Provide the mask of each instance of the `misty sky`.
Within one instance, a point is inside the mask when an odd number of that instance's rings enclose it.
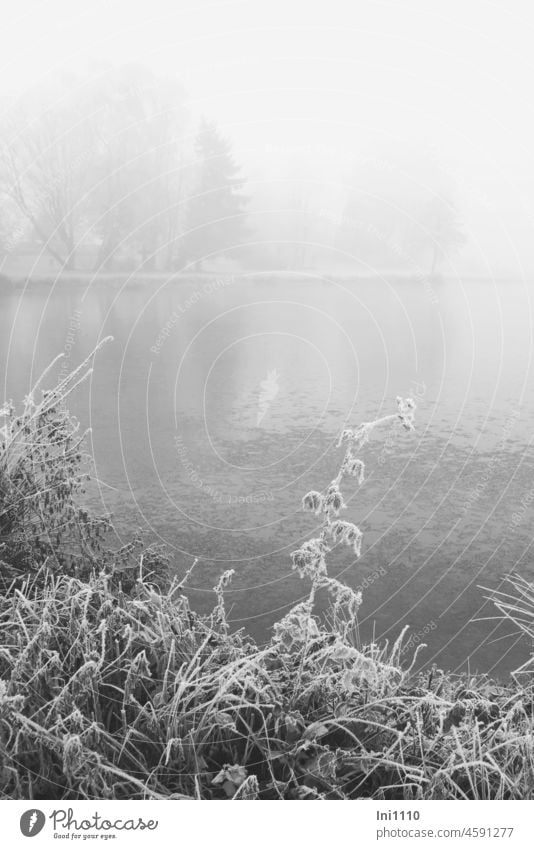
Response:
[[[2,5],[0,94],[14,94],[59,67],[82,67],[94,59],[118,64],[134,61],[182,78],[194,113],[205,113],[217,119],[251,174],[259,173],[276,154],[300,160],[316,178],[339,180],[355,156],[365,157],[369,151],[411,150],[414,179],[426,179],[413,165],[421,151],[432,151],[443,167],[444,182],[452,181],[474,239],[494,244],[497,232],[503,245],[501,261],[505,263],[511,250],[528,250],[534,213],[533,33],[528,3],[479,0],[363,0],[304,2],[289,0],[247,0],[227,2],[147,0],[83,0],[16,0]]]

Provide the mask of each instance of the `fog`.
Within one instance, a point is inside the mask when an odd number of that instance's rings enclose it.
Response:
[[[231,143],[246,186],[249,213],[257,241],[304,238],[332,249],[306,257],[306,265],[325,267],[340,261],[336,251],[347,249],[346,239],[339,242],[325,224],[347,216],[347,207],[354,209],[353,193],[375,199],[373,213],[362,218],[379,229],[394,207],[408,229],[424,224],[423,206],[437,196],[454,206],[465,236],[461,250],[448,251],[447,274],[522,275],[534,267],[534,248],[531,236],[534,213],[531,27],[522,4],[475,2],[364,2],[308,2],[164,2],[37,2],[7,6],[0,36],[0,91],[6,103],[67,67],[93,80],[111,66],[143,65],[159,76],[175,78],[183,87],[192,121],[184,133],[192,133],[195,120],[207,115]],[[301,224],[280,224],[279,209],[293,209]]]

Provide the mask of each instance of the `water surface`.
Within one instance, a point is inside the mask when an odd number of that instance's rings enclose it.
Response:
[[[357,562],[347,549],[332,556],[331,572],[356,587],[364,585],[362,635],[394,638],[406,622],[428,645],[423,658],[449,668],[473,668],[503,674],[526,660],[530,646],[494,621],[471,621],[492,615],[479,586],[496,587],[511,570],[534,579],[531,545],[534,504],[534,389],[532,370],[532,308],[530,287],[520,281],[452,281],[425,285],[411,280],[332,280],[290,273],[274,276],[109,282],[38,284],[0,290],[0,356],[3,396],[21,398],[46,364],[62,349],[74,367],[104,335],[115,337],[97,356],[92,381],[72,399],[71,408],[91,431],[99,485],[91,501],[112,512],[121,539],[138,526],[171,548],[177,571],[183,572],[196,556],[200,558],[192,583],[194,604],[205,609],[212,603],[211,589],[223,568],[237,571],[227,598],[232,620],[265,640],[272,621],[303,595],[306,586],[291,573],[289,553],[314,532],[314,518],[300,510],[300,498],[309,488],[322,489],[335,474],[340,455],[334,443],[341,427],[393,412],[397,394],[417,399],[416,433],[395,435],[387,429],[364,450],[368,478],[361,489],[348,485],[346,518],[356,521],[364,532],[363,556]]]

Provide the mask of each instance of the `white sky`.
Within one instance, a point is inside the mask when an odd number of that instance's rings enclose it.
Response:
[[[234,141],[241,161],[250,164],[266,161],[265,150],[276,146],[290,150],[312,145],[318,174],[350,161],[355,150],[366,150],[378,143],[394,148],[401,139],[413,147],[437,147],[441,159],[462,183],[497,185],[509,210],[527,205],[527,218],[534,213],[534,7],[530,2],[469,0],[225,0],[0,0],[2,28],[0,32],[0,94],[19,92],[57,67],[81,66],[92,58],[118,63],[136,61],[183,79],[193,110],[215,117]]]
[[[300,0],[231,0],[143,0],[3,0],[0,39],[0,90],[14,92],[41,78],[54,67],[81,64],[85,58],[96,57],[119,63],[134,60],[181,77],[198,106],[222,119],[238,140],[260,145],[266,136],[287,141],[288,125],[292,125],[291,138],[308,140],[311,127],[318,142],[327,144],[341,135],[370,139],[383,132],[433,139],[457,158],[479,162],[483,153],[513,167],[523,158],[530,161],[533,138],[534,38],[534,11],[530,3],[435,0]]]

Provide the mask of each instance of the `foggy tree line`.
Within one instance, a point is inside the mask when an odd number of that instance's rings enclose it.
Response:
[[[5,254],[28,242],[53,257],[62,269],[87,268],[87,249],[93,271],[140,267],[149,270],[180,270],[234,251],[242,264],[260,268],[303,269],[334,260],[350,265],[403,267],[418,264],[432,274],[463,244],[464,236],[456,205],[444,194],[413,190],[413,182],[367,162],[345,179],[343,197],[324,199],[312,169],[298,155],[277,161],[269,157],[270,179],[261,179],[245,188],[245,179],[228,141],[213,122],[191,118],[184,89],[176,79],[163,78],[140,66],[128,66],[85,77],[64,71],[5,106],[0,117],[0,248]]]
[[[176,269],[243,239],[246,199],[231,147],[214,124],[205,119],[195,128],[187,111],[185,92],[175,80],[159,78],[144,68],[130,67],[104,73],[89,80],[65,72],[5,107],[0,123],[0,235],[5,250],[14,249],[22,238],[38,244],[65,269],[76,269],[81,248],[91,245],[96,270],[110,270],[117,266],[141,265],[147,269]]]
[[[321,266],[321,260],[355,269],[386,268],[410,272],[421,271],[431,276],[446,268],[467,241],[453,186],[443,179],[434,162],[423,171],[419,162],[395,162],[394,151],[387,168],[370,161],[355,166],[352,173],[338,172],[329,191],[322,194],[316,190],[310,166],[293,158],[283,176],[286,194],[284,215],[283,244],[274,246],[278,258],[283,257],[285,266],[294,269]],[[275,186],[273,194],[278,196],[279,188]],[[277,207],[283,206],[277,196]],[[268,207],[268,199],[263,199],[264,205]]]

